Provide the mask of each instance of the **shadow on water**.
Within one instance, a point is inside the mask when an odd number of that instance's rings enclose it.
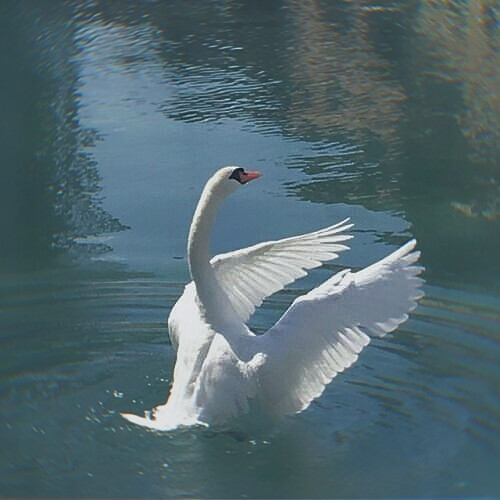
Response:
[[[2,141],[2,182],[0,186],[1,214],[0,229],[5,236],[0,246],[0,268],[4,271],[48,266],[56,258],[84,252],[97,253],[109,250],[104,243],[82,244],[86,237],[124,229],[123,225],[102,208],[98,195],[100,190],[97,166],[89,150],[98,138],[95,131],[83,128],[79,122],[78,67],[73,60],[75,53],[75,28],[71,21],[73,7],[68,2],[38,3],[28,1],[14,2],[6,1],[0,6],[0,52],[2,60],[0,137]]]

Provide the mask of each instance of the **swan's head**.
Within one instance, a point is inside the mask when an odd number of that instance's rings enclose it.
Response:
[[[207,186],[213,193],[222,198],[227,196],[233,192],[239,187],[263,175],[257,171],[246,171],[244,168],[235,166],[228,166],[220,169],[216,172],[208,182]]]

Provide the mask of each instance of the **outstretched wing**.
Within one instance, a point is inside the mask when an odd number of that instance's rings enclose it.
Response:
[[[263,405],[276,414],[292,414],[303,410],[308,407],[311,401],[322,393],[325,387],[334,377],[356,361],[360,352],[370,341],[369,335],[382,336],[393,330],[408,318],[408,312],[416,308],[416,302],[424,293],[419,289],[424,280],[417,277],[424,268],[414,265],[420,256],[418,251],[413,252],[416,242],[412,240],[384,259],[356,273],[345,270],[337,274],[307,294],[297,298],[276,324],[265,335],[256,337],[256,342],[260,344],[258,348],[267,358],[261,369],[259,381],[261,389],[260,398]]]
[[[246,322],[254,311],[262,302],[265,298],[278,291],[288,284],[308,274],[304,271],[320,266],[323,262],[336,258],[339,252],[349,248],[340,243],[353,237],[342,233],[354,225],[348,223],[349,218],[341,222],[321,230],[303,235],[263,243],[228,253],[217,255],[211,261],[218,282],[228,297],[233,308],[242,322]]]

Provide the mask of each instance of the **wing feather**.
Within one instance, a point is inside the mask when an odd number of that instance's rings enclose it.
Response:
[[[319,266],[324,262],[338,257],[338,253],[349,248],[341,243],[351,238],[345,231],[353,226],[345,219],[335,225],[307,234],[259,244],[240,250],[219,255],[210,260],[218,282],[226,294],[234,310],[242,322],[246,322],[254,311],[263,301],[267,297],[280,290],[285,286],[306,275],[308,270]]]
[[[408,318],[408,313],[416,307],[417,301],[424,293],[420,290],[423,280],[417,277],[424,269],[416,264],[420,252],[412,252],[416,242],[412,240],[382,260],[356,273],[346,270],[337,274],[307,294],[297,298],[276,324],[265,335],[256,337],[255,341],[266,360],[260,370],[261,403],[271,411],[281,414],[292,414],[303,410],[323,392],[324,388],[335,376],[353,364],[362,350],[371,341],[368,335],[382,336],[396,328]]]

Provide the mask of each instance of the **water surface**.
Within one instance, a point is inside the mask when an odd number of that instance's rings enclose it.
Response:
[[[9,496],[74,497],[282,497],[498,496],[500,453],[498,254],[498,19],[494,3],[485,0],[451,5],[434,2],[225,2],[33,2],[4,2],[0,8],[0,55],[4,71],[0,86],[2,154],[0,277],[0,421],[0,495]],[[426,270],[425,298],[411,317],[395,334],[372,343],[352,368],[338,378],[307,411],[271,431],[256,434],[192,429],[158,435],[124,423],[118,412],[140,412],[166,400],[175,359],[164,322],[188,278],[185,245],[188,227],[201,187],[215,169],[228,163],[259,169],[265,176],[227,201],[217,223],[213,244],[215,253],[316,229],[350,216],[355,224],[350,252],[268,300],[250,321],[255,331],[264,332],[294,299],[341,267],[360,268],[380,258],[411,237],[417,238]]]

